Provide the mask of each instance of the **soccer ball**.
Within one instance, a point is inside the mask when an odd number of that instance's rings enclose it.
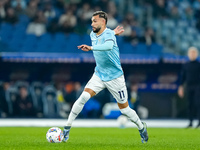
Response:
[[[58,143],[62,142],[63,138],[64,137],[63,132],[60,128],[56,127],[53,127],[49,129],[46,134],[46,138],[48,142],[53,143]]]
[[[117,121],[119,125],[120,128],[125,128],[127,124],[128,120],[128,118],[126,116],[122,115],[120,115],[117,119]]]

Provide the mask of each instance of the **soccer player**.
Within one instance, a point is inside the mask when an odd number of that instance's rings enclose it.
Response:
[[[115,34],[121,34],[123,31],[123,29],[119,27],[114,31],[106,27],[107,21],[107,14],[101,11],[94,12],[91,25],[93,30],[90,35],[93,46],[83,45],[78,46],[78,49],[85,51],[93,51],[93,53],[96,63],[95,71],[88,83],[87,83],[83,92],[74,104],[68,118],[67,124],[64,127],[63,133],[64,133],[64,141],[66,142],[69,138],[69,134],[72,123],[83,108],[85,104],[89,99],[97,94],[105,88],[107,88],[109,91],[117,101],[118,106],[122,114],[126,115],[131,121],[137,125],[141,138],[142,142],[147,142],[148,140],[147,128],[146,123],[142,122],[134,110],[130,108],[127,99],[128,99],[124,76],[122,68],[120,62],[119,53],[119,49],[117,45]]]

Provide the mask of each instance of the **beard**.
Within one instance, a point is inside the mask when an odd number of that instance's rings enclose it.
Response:
[[[98,28],[94,28],[93,31],[94,33],[98,33],[101,29],[101,27],[96,27]]]

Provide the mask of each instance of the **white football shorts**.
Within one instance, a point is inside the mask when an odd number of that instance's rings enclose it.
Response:
[[[127,90],[125,82],[124,75],[121,76],[117,78],[110,81],[103,81],[95,74],[93,74],[92,78],[89,80],[85,87],[86,88],[92,89],[96,94],[97,94],[105,88],[107,88],[109,91],[117,101],[117,102],[122,104],[126,102],[127,102],[128,97]]]

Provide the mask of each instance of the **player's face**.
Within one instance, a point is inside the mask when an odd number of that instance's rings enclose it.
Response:
[[[94,33],[98,33],[101,29],[104,23],[104,19],[103,18],[99,18],[99,15],[95,15],[97,16],[93,16],[92,19],[92,24],[91,25]]]

